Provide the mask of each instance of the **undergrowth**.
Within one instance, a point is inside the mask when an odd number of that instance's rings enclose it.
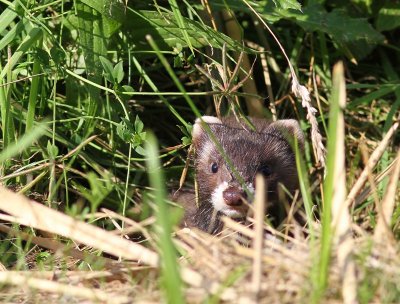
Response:
[[[0,277],[1,300],[10,303],[32,298],[63,301],[63,297],[120,303],[133,301],[212,302],[250,300],[273,302],[397,302],[400,297],[400,257],[399,253],[400,219],[399,193],[397,184],[399,165],[400,47],[400,1],[308,1],[302,6],[296,1],[174,1],[66,1],[0,0],[0,184],[0,239],[0,266],[5,270]],[[193,174],[188,156],[193,121],[203,115],[257,116],[272,120],[286,118],[298,119],[307,138],[304,155],[296,154],[301,188],[297,200],[305,214],[305,226],[264,227],[277,239],[265,239],[260,289],[254,290],[250,279],[255,249],[238,244],[234,236],[238,234],[255,240],[253,231],[227,219],[225,235],[214,237],[195,231],[189,232],[176,229],[183,211],[167,199],[178,188],[184,176],[187,187],[193,187]],[[316,121],[312,122],[309,110],[291,91],[293,78],[285,51],[301,84],[309,90]],[[4,188],[25,196],[51,209],[30,209]],[[324,147],[328,148],[326,165],[320,156]],[[72,270],[93,270],[92,278],[86,273],[76,274]],[[46,270],[59,271],[56,283]],[[39,210],[42,217],[35,222],[29,217]],[[83,222],[104,229],[91,231]],[[264,20],[276,37],[276,41],[260,20]],[[66,228],[66,222],[77,228],[75,234]],[[325,140],[316,139],[315,125]],[[24,283],[32,293],[17,288]]]

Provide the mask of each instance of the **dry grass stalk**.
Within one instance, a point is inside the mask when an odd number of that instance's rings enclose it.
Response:
[[[44,164],[37,165],[31,168],[23,170],[20,170],[18,169],[7,175],[1,175],[0,178],[0,183],[12,178],[16,177],[21,176],[27,175],[36,171],[40,171],[41,170],[46,171],[44,170],[48,167],[50,167],[51,163],[42,163]]]
[[[373,152],[370,157],[367,164],[362,172],[356,182],[351,189],[347,197],[346,201],[347,205],[352,204],[354,208],[353,204],[357,195],[361,190],[368,178],[368,172],[372,171],[384,152],[388,145],[392,136],[393,136],[399,125],[399,122],[396,122],[387,132],[382,140]]]
[[[9,274],[16,273],[20,274],[26,277],[39,279],[56,281],[60,283],[80,284],[83,285],[96,284],[96,282],[92,282],[99,279],[103,282],[108,282],[114,280],[119,280],[122,282],[126,282],[128,278],[125,272],[123,272],[127,269],[121,268],[117,269],[97,271],[83,271],[79,270],[73,271],[58,270],[24,271],[8,271]],[[141,266],[139,267],[130,267],[129,270],[130,272],[148,270],[149,268]]]
[[[187,157],[185,161],[185,165],[180,178],[179,183],[179,187],[176,191],[175,193],[176,193],[181,190],[183,186],[186,179],[186,178],[190,164],[190,161],[194,151],[194,147],[193,144],[191,144],[187,153]]]
[[[318,123],[315,115],[317,111],[311,104],[310,94],[306,87],[300,84],[294,71],[293,66],[289,65],[291,71],[292,77],[292,91],[297,98],[301,98],[302,102],[302,106],[307,109],[307,119],[311,125],[311,138],[313,147],[317,162],[320,166],[325,167],[325,156],[326,152],[318,126]]]
[[[122,238],[102,229],[74,219],[60,212],[56,211],[8,190],[0,186],[0,209],[14,216],[15,222],[24,225],[61,235],[79,242],[106,252],[114,256],[136,261],[154,267],[158,267],[158,255],[153,251],[142,246]],[[221,287],[219,283],[215,282],[211,282],[198,273],[186,267],[182,267],[181,272],[183,280],[190,285],[195,287],[202,288],[213,294],[221,292]],[[221,293],[221,298],[227,300],[235,298],[236,294],[231,289],[227,288]],[[36,283],[32,283],[34,288]],[[18,281],[23,280],[20,277]],[[19,212],[24,209],[23,213]]]
[[[254,287],[252,264],[256,255],[261,253],[253,247],[247,248],[236,242],[238,231],[250,239],[255,237],[257,231],[226,218],[227,227],[220,237],[212,236],[199,231],[186,229],[177,232],[177,243],[185,243],[186,253],[180,260],[183,276],[190,286],[185,289],[187,303],[199,303],[210,298],[210,294],[216,294],[218,299],[231,303],[247,303],[254,302],[252,291]],[[259,303],[295,303],[304,300],[304,295],[308,293],[311,287],[308,282],[312,263],[308,240],[300,241],[264,226],[271,233],[262,238],[263,243],[262,250],[261,276],[259,288]],[[29,272],[19,273],[24,277],[31,277],[35,279],[41,279],[42,284],[50,280],[56,280],[57,285],[52,289],[41,289],[41,285],[34,281],[26,287],[36,290],[35,297],[48,300],[50,296],[54,303],[63,296],[66,284],[98,290],[98,281],[104,296],[128,296],[127,302],[156,303],[162,301],[163,295],[156,284],[157,271],[146,271],[146,267],[136,276],[131,272],[135,267],[131,267],[123,263],[124,267],[116,269],[110,265],[110,271],[92,272],[78,272],[74,271],[64,272],[56,271],[54,278],[51,272]],[[399,276],[397,268],[390,267],[398,262],[391,256],[380,257],[373,255],[365,260],[365,264],[359,265],[361,271],[366,267],[373,270],[378,269],[386,275],[392,276],[392,281]],[[334,303],[341,284],[341,270],[338,263],[338,259],[333,259],[329,282],[331,294],[327,296],[326,303]],[[84,289],[64,294],[77,301],[82,300],[88,302],[95,302],[89,294],[84,293],[88,291]],[[19,298],[27,300],[31,299],[32,291],[17,292],[17,285],[13,285],[14,299]],[[363,244],[367,244],[368,234],[356,238],[355,252],[359,251]],[[227,287],[227,281],[238,268],[243,272]],[[136,267],[140,272],[143,267]],[[189,270],[188,265],[195,271]]]
[[[158,255],[154,252],[142,246],[124,239],[104,230],[86,223],[76,220],[62,213],[30,200],[20,195],[18,195],[0,186],[0,209],[14,216],[19,224],[28,226],[49,232],[58,234],[76,241],[101,250],[115,256],[120,256],[128,259],[135,260],[147,265],[154,266],[158,266]]]
[[[308,243],[302,243],[299,247],[286,239],[286,242],[272,235],[268,234],[263,236],[261,274],[262,274],[258,300],[259,303],[292,303],[300,301],[302,292],[305,292],[306,287],[311,265]],[[237,243],[228,242],[228,238],[225,243],[225,246],[234,246],[235,252],[233,256],[229,256],[224,255],[224,259],[235,265],[241,265],[246,264],[246,259],[250,262],[254,262],[254,258],[258,253],[255,247],[248,248]],[[244,276],[237,281],[234,286],[239,296],[235,303],[254,303],[254,297],[251,296],[251,290],[254,290],[254,283],[250,279],[253,274],[253,267],[249,268]],[[228,230],[237,231],[244,236],[255,239],[256,230],[247,227],[229,218],[224,218],[224,223]],[[338,282],[338,276],[336,272],[332,275],[333,281]],[[264,225],[264,231],[268,226]],[[285,234],[281,234],[284,239]]]
[[[99,301],[109,303],[125,303],[129,302],[129,298],[112,294],[107,293],[99,289],[96,289],[84,287],[71,286],[70,284],[64,284],[49,280],[32,277],[32,273],[29,274],[17,272],[11,272],[7,271],[5,272],[0,272],[0,283],[6,285],[23,286],[42,291],[49,292],[57,294],[68,295],[74,297],[83,298],[88,300]]]
[[[372,197],[374,201],[375,208],[377,212],[378,216],[382,211],[379,195],[378,194],[377,185],[376,185],[373,173],[367,165],[369,161],[368,149],[363,141],[361,141],[360,146],[359,144],[362,159],[366,169],[367,169],[367,179],[369,183],[370,192]]]
[[[145,226],[151,224],[155,222],[155,217],[150,217],[143,222],[138,223],[111,210],[103,208],[100,209],[107,215],[107,217],[113,220],[113,224],[117,227],[117,231],[113,231],[112,233],[125,236],[129,240],[128,234],[140,231],[146,239],[155,247],[155,243],[152,238]],[[121,228],[118,224],[114,219],[120,220],[123,223],[127,225],[127,227]]]
[[[340,110],[338,117],[336,132],[336,142],[335,151],[329,151],[336,156],[334,170],[334,188],[332,202],[332,221],[334,228],[333,242],[337,247],[338,266],[342,275],[342,294],[344,303],[357,303],[357,283],[355,265],[352,257],[354,244],[351,233],[351,219],[348,207],[345,201],[346,195],[346,179],[345,156],[345,131],[343,111],[346,103],[346,93],[345,89],[343,64],[341,62],[334,66],[333,74],[336,79],[339,91],[339,106]]]
[[[392,236],[391,232],[389,236],[387,236],[387,232],[392,230],[390,228],[390,223],[392,216],[395,203],[396,194],[398,181],[399,181],[400,169],[400,149],[397,154],[396,162],[389,181],[385,195],[381,204],[382,208],[381,207],[382,212],[377,216],[379,216],[376,228],[374,234],[374,238],[376,242],[381,242],[389,237],[389,238],[393,238],[393,234]]]
[[[218,29],[214,18],[212,13],[210,5],[208,1],[209,0],[201,0],[201,3],[202,5],[205,9],[207,13],[209,19],[214,30],[217,31],[218,31]]]
[[[396,160],[395,158],[394,160],[390,162],[390,164],[375,176],[374,181],[375,184],[379,184],[386,177],[391,173],[396,163],[397,158]],[[359,195],[355,198],[353,206],[357,206],[361,204],[364,200],[365,201],[372,191],[370,186],[366,186],[361,190]]]
[[[268,235],[268,237],[263,238],[263,247],[264,249],[268,248],[268,252],[273,252],[279,255],[279,259],[287,259],[293,261],[294,264],[310,267],[310,263],[305,259],[303,255],[299,254],[299,252],[307,252],[308,256],[309,247],[307,243],[297,243],[297,240],[290,237],[286,237],[286,235],[281,233],[277,233],[278,236],[283,238],[284,242],[272,235]],[[255,239],[255,230],[245,226],[227,217],[224,217],[223,220],[226,227],[233,231],[235,231],[249,238]],[[236,249],[237,252],[242,254],[245,256],[253,258],[254,256],[253,249],[248,249],[242,246],[237,244]],[[276,259],[271,260],[271,258],[266,255],[266,251],[263,251],[264,254],[263,259],[265,261],[269,261],[273,264],[276,264]],[[277,231],[269,226],[264,225],[263,229],[269,232],[274,231],[273,233]],[[290,270],[290,267],[287,269]]]
[[[75,259],[82,260],[98,261],[106,266],[110,266],[115,262],[112,260],[107,258],[101,257],[91,254],[88,250],[82,251],[65,245],[58,241],[46,238],[34,236],[30,234],[21,231],[17,231],[3,224],[0,224],[0,231],[6,233],[11,236],[15,236],[25,241],[28,241],[41,247],[49,249],[55,252],[64,253],[62,254],[70,256]]]

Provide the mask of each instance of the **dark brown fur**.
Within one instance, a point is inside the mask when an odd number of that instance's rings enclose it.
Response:
[[[294,154],[288,141],[296,137],[301,147],[303,143],[303,136],[297,122],[292,120],[286,120],[275,122],[269,122],[263,119],[250,119],[256,130],[250,132],[250,127],[244,122],[238,123],[234,117],[227,118],[219,121],[214,118],[206,117],[204,119],[214,135],[221,145],[226,154],[246,184],[252,184],[258,171],[267,172],[265,178],[268,190],[266,196],[269,206],[278,203],[277,187],[280,182],[292,193],[298,186],[298,181]],[[193,142],[195,150],[194,160],[199,197],[199,207],[196,206],[194,196],[186,195],[184,206],[186,211],[184,222],[187,226],[194,226],[211,233],[217,233],[221,228],[220,217],[222,213],[214,209],[212,193],[224,181],[233,195],[226,190],[222,191],[223,199],[227,198],[228,204],[232,203],[229,198],[233,197],[234,209],[240,210],[242,216],[235,216],[239,219],[245,217],[247,208],[244,202],[247,198],[245,191],[222,156],[206,131],[200,120],[196,120],[193,133]],[[217,163],[218,171],[213,173],[211,167]],[[178,200],[183,202],[183,198]]]

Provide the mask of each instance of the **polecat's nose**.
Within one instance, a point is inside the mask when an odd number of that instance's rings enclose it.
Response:
[[[243,198],[245,198],[245,193],[237,188],[235,187],[231,187],[223,191],[223,198],[226,204],[230,206],[239,206],[243,204]]]

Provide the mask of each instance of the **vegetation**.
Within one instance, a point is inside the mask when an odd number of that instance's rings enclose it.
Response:
[[[123,303],[135,301],[166,301],[171,303],[252,301],[271,302],[397,302],[400,297],[400,197],[398,185],[400,166],[399,144],[400,70],[400,1],[308,1],[302,5],[295,0],[254,1],[246,0],[170,1],[62,0],[0,0],[0,210],[0,269],[0,301],[10,303],[24,301],[91,301]],[[277,228],[264,223],[264,229],[251,229],[226,218],[226,229],[218,236],[176,228],[183,211],[166,198],[185,180],[189,188],[194,178],[188,156],[193,120],[203,114],[214,115],[261,116],[269,119],[294,118],[299,120],[307,138],[304,155],[296,154],[301,190],[288,205],[304,213],[305,223],[302,227],[291,218]]]

